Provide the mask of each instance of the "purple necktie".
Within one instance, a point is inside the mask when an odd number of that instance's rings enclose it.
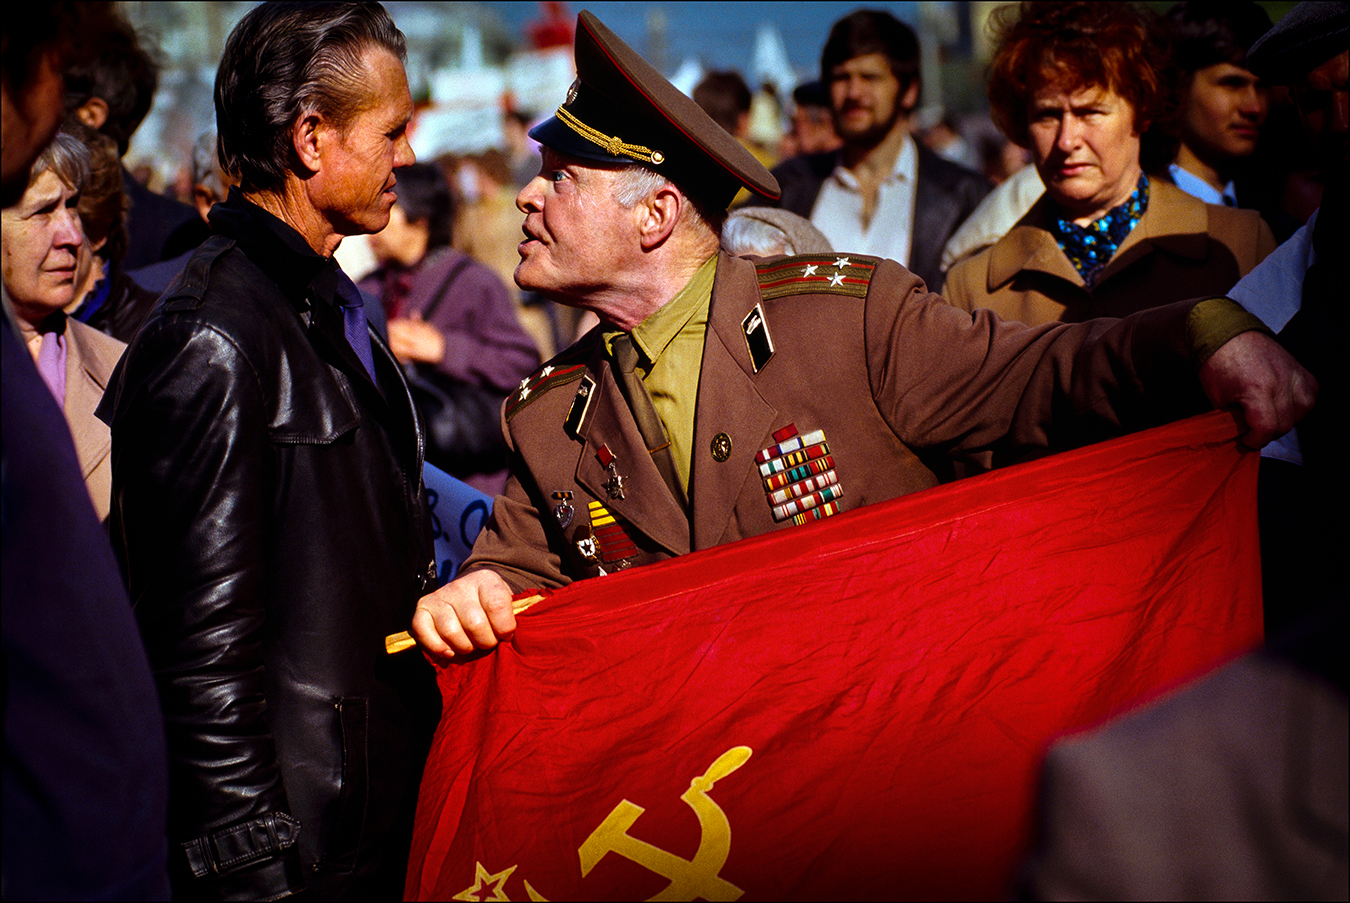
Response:
[[[364,310],[364,303],[359,291],[347,276],[339,270],[337,294],[343,314],[345,336],[373,381],[377,381],[367,322]]]
[[[66,385],[65,371],[66,361],[66,351],[63,333],[55,331],[41,332],[41,343],[36,361],[37,369],[52,393],[60,407],[64,408]],[[64,326],[64,318],[60,324]]]

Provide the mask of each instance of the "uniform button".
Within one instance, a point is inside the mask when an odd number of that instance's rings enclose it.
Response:
[[[714,459],[719,462],[724,462],[728,460],[731,454],[732,445],[730,437],[725,433],[718,432],[711,441],[711,453]]]

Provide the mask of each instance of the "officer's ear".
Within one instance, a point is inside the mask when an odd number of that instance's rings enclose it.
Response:
[[[639,225],[641,245],[644,251],[652,250],[662,244],[673,232],[685,207],[690,202],[672,185],[667,183],[652,193],[641,204],[642,211]]]

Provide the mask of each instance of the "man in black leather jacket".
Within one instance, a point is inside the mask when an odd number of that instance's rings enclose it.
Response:
[[[214,235],[198,250],[126,354],[100,410],[113,433],[114,504],[111,525],[165,711],[169,744],[171,868],[176,898],[273,899],[302,890],[317,899],[393,898],[401,895],[417,789],[439,703],[432,672],[421,657],[385,657],[382,637],[406,627],[433,568],[429,524],[421,493],[422,437],[397,362],[365,321],[354,287],[330,256],[344,235],[380,230],[394,201],[395,168],[414,162],[405,131],[414,111],[403,70],[404,38],[379,4],[266,4],[244,17],[227,42],[215,88],[222,163],[241,183],[210,216]]]

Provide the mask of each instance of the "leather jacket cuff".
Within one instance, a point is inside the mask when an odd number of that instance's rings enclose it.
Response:
[[[259,818],[224,828],[198,837],[181,845],[194,878],[201,878],[215,874],[227,874],[261,859],[278,856],[296,844],[301,826],[298,820],[284,813],[273,812]]]

